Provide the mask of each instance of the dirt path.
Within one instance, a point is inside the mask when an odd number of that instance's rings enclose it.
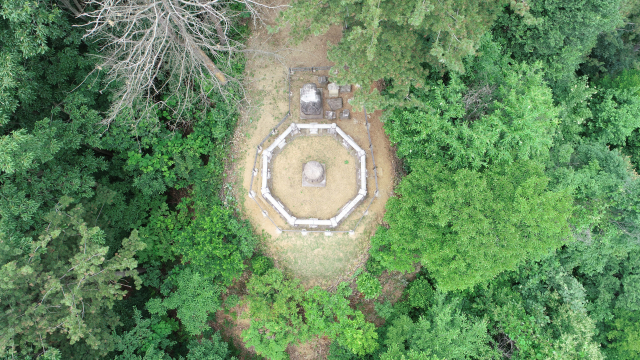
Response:
[[[370,237],[382,218],[385,203],[392,193],[394,180],[394,162],[392,153],[380,121],[380,110],[369,114],[370,128],[378,174],[379,194],[353,235],[336,235],[329,237],[319,234],[301,235],[297,233],[278,233],[271,221],[263,216],[260,209],[248,196],[256,146],[285,115],[289,105],[287,75],[288,67],[332,66],[327,59],[328,42],[333,44],[339,41],[342,29],[338,26],[332,28],[323,36],[310,38],[299,44],[288,43],[289,34],[287,30],[271,35],[264,26],[258,26],[253,29],[247,46],[255,52],[249,53],[246,68],[246,82],[250,103],[234,137],[234,180],[236,193],[247,217],[259,231],[267,235],[263,251],[276,260],[277,266],[288,270],[308,287],[316,285],[328,287],[348,278],[366,260]],[[343,186],[339,179],[332,179],[338,172],[347,171],[346,177],[355,176],[349,170],[354,164],[345,162],[339,146],[336,151],[323,152],[321,144],[303,144],[306,138],[298,138],[278,156],[288,155],[293,160],[294,156],[313,157],[313,151],[320,151],[323,159],[331,162],[336,172],[328,172],[328,186]],[[355,112],[347,102],[352,94],[344,96],[345,108],[352,110],[351,120],[333,120],[363,148],[368,150],[368,140],[362,112]],[[306,82],[315,81],[317,76],[329,73],[296,72],[291,78],[291,90],[294,95],[291,100],[291,118],[279,128],[283,129],[291,122],[311,122],[299,120],[299,87]],[[300,186],[295,163],[291,169],[286,169],[285,161],[279,160],[273,166],[285,169],[275,175],[284,180],[273,191],[288,194],[293,193],[292,186]],[[313,215],[311,210],[319,205],[310,198],[303,199],[298,205],[292,196],[285,196],[288,207],[300,213],[302,217]],[[375,186],[371,156],[367,150],[367,184],[369,196],[374,196]],[[362,215],[366,207],[361,205],[342,223],[344,227],[352,226]],[[264,21],[266,25],[275,25],[276,11],[265,15]],[[339,207],[341,199],[332,199],[326,211],[330,212]],[[285,222],[268,206],[270,217],[280,225]],[[276,0],[276,4],[287,4],[287,0]],[[312,120],[321,123],[334,121]],[[364,203],[369,204],[368,196]],[[299,142],[297,151],[295,142]]]

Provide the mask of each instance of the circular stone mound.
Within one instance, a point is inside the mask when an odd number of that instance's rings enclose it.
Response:
[[[303,172],[303,176],[304,176],[306,181],[313,183],[317,183],[321,182],[324,178],[324,170],[322,166],[319,162],[315,161],[310,161],[305,164]]]

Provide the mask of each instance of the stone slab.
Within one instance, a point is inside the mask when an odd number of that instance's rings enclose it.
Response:
[[[340,96],[339,95],[339,86],[335,83],[329,83],[327,86],[328,93],[328,97],[331,98]]]
[[[345,120],[350,119],[350,110],[348,109],[344,109],[339,113],[339,117],[341,120]]]
[[[344,86],[339,86],[339,93],[349,93],[353,90],[352,89],[351,85],[342,85]]]
[[[300,91],[300,119],[322,119],[322,89],[318,89],[314,83],[304,84]]]
[[[327,104],[331,110],[335,111],[343,107],[343,99],[339,97],[335,98],[331,98],[327,99]]]
[[[326,76],[318,76],[318,84],[322,86],[327,85],[328,81],[328,77]]]
[[[336,112],[334,111],[325,111],[325,119],[329,120],[333,120],[336,119]]]

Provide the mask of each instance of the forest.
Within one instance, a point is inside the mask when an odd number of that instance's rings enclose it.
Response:
[[[295,359],[291,347],[324,338],[328,349],[316,358],[332,360],[640,359],[640,24],[640,0],[194,0],[0,0],[0,359],[83,359],[150,360]],[[247,105],[249,39],[259,26],[271,32],[290,31],[292,43],[319,36],[339,26],[343,35],[326,53],[339,84],[362,84],[352,104],[382,111],[382,125],[399,163],[394,192],[371,239],[365,265],[333,288],[309,287],[262,250],[267,235],[246,218],[237,186],[228,180],[233,139]],[[233,339],[216,324],[220,316],[243,317],[247,324]],[[385,276],[402,276],[401,295],[392,301],[382,295]],[[278,13],[272,25],[260,20],[267,11]]]

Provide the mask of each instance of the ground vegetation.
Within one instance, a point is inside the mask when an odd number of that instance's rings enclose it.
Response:
[[[289,26],[299,37],[319,35],[338,23],[344,36],[328,50],[338,82],[362,85],[356,103],[384,109],[384,132],[396,149],[402,172],[383,220],[371,239],[367,263],[329,288],[305,287],[291,270],[261,252],[261,236],[242,215],[242,208],[224,183],[229,147],[245,94],[240,81],[245,70],[244,48],[252,19],[259,22],[257,9],[275,7],[252,1],[34,1],[0,0],[0,329],[0,357],[14,359],[176,359],[289,358],[293,348],[314,342],[330,343],[327,359],[637,359],[640,355],[640,177],[640,64],[637,59],[640,4],[636,0],[508,1],[292,1],[272,31]],[[232,343],[215,321],[220,314],[247,324]],[[390,296],[389,278],[401,279],[396,296]]]

